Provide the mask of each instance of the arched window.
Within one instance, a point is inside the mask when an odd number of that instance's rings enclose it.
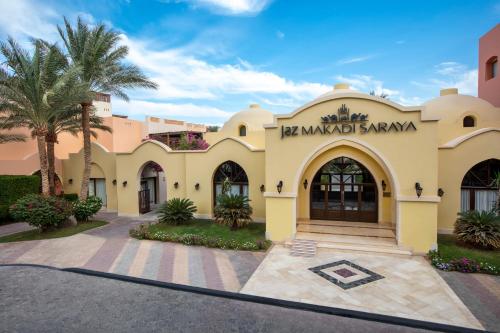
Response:
[[[226,161],[218,167],[214,175],[214,198],[217,198],[218,195],[222,194],[223,185],[225,181],[229,181],[230,185],[230,193],[237,195],[243,195],[248,197],[248,179],[246,174],[242,167],[238,164],[232,161]]]
[[[496,56],[492,56],[486,63],[486,80],[492,79],[496,77],[498,74],[498,57]]]
[[[470,116],[467,116],[463,118],[463,127],[475,127],[475,121],[474,117]]]
[[[245,125],[241,125],[239,128],[239,136],[243,137],[246,136],[247,129]]]
[[[498,188],[494,187],[493,179],[498,172],[500,172],[500,160],[496,159],[490,159],[477,164],[468,171],[464,177],[461,186],[461,211],[475,210],[482,211],[487,211],[494,208],[498,193]]]

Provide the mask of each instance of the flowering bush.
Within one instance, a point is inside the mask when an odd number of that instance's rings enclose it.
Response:
[[[17,200],[10,208],[10,213],[15,220],[24,221],[44,231],[52,227],[58,227],[67,219],[71,216],[72,212],[71,204],[65,200],[60,198],[51,196],[47,197],[36,194],[29,194]]]
[[[437,250],[429,251],[427,256],[430,260],[432,265],[437,268],[441,270],[448,271],[458,271],[464,273],[475,273],[479,272],[496,275],[500,274],[500,269],[493,265],[488,263],[482,262],[478,262],[472,259],[466,258],[453,259],[449,261],[445,261],[439,254]]]
[[[194,245],[225,249],[241,250],[252,251],[265,250],[269,248],[271,244],[271,242],[267,240],[247,241],[244,242],[233,239],[224,239],[217,237],[209,237],[204,235],[194,234],[179,234],[172,232],[158,231],[152,232],[148,229],[150,225],[141,224],[136,228],[129,231],[130,236],[139,239],[146,239],[180,243],[187,245]]]
[[[75,219],[79,222],[86,222],[89,218],[97,213],[102,207],[102,200],[98,197],[94,196],[90,196],[85,200],[79,200],[74,202],[73,207]]]
[[[205,140],[201,138],[197,138],[194,133],[187,133],[187,135],[183,134],[180,139],[179,144],[177,148],[179,150],[203,150],[208,149],[209,145]]]

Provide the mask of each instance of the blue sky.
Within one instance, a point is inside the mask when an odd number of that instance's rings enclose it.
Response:
[[[122,42],[130,47],[129,61],[138,65],[161,85],[158,91],[130,91],[132,101],[128,103],[113,98],[113,112],[140,119],[148,115],[220,125],[232,114],[252,103],[258,103],[274,113],[287,113],[331,88],[335,82],[349,82],[356,90],[386,92],[393,101],[408,105],[419,104],[438,95],[440,88],[457,86],[461,93],[476,95],[478,38],[500,22],[500,0],[462,1],[367,1],[229,0],[160,0],[70,1],[0,0],[0,37],[3,41],[9,35],[27,44],[30,37],[58,40],[55,24],[61,24],[63,14],[74,21],[78,14],[91,24],[102,21],[122,33]]]

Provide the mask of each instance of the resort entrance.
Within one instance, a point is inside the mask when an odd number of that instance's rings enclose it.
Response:
[[[377,223],[378,219],[378,212],[377,187],[374,178],[367,168],[358,162],[348,157],[339,157],[330,161],[321,167],[314,177],[311,185],[310,198],[310,219],[346,221],[371,222]]]

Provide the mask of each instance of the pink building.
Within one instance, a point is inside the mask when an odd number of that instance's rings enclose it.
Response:
[[[500,107],[500,77],[498,62],[500,55],[500,24],[497,24],[494,28],[480,38],[479,43],[479,60],[478,91],[478,96],[483,99],[487,100],[495,106]]]

